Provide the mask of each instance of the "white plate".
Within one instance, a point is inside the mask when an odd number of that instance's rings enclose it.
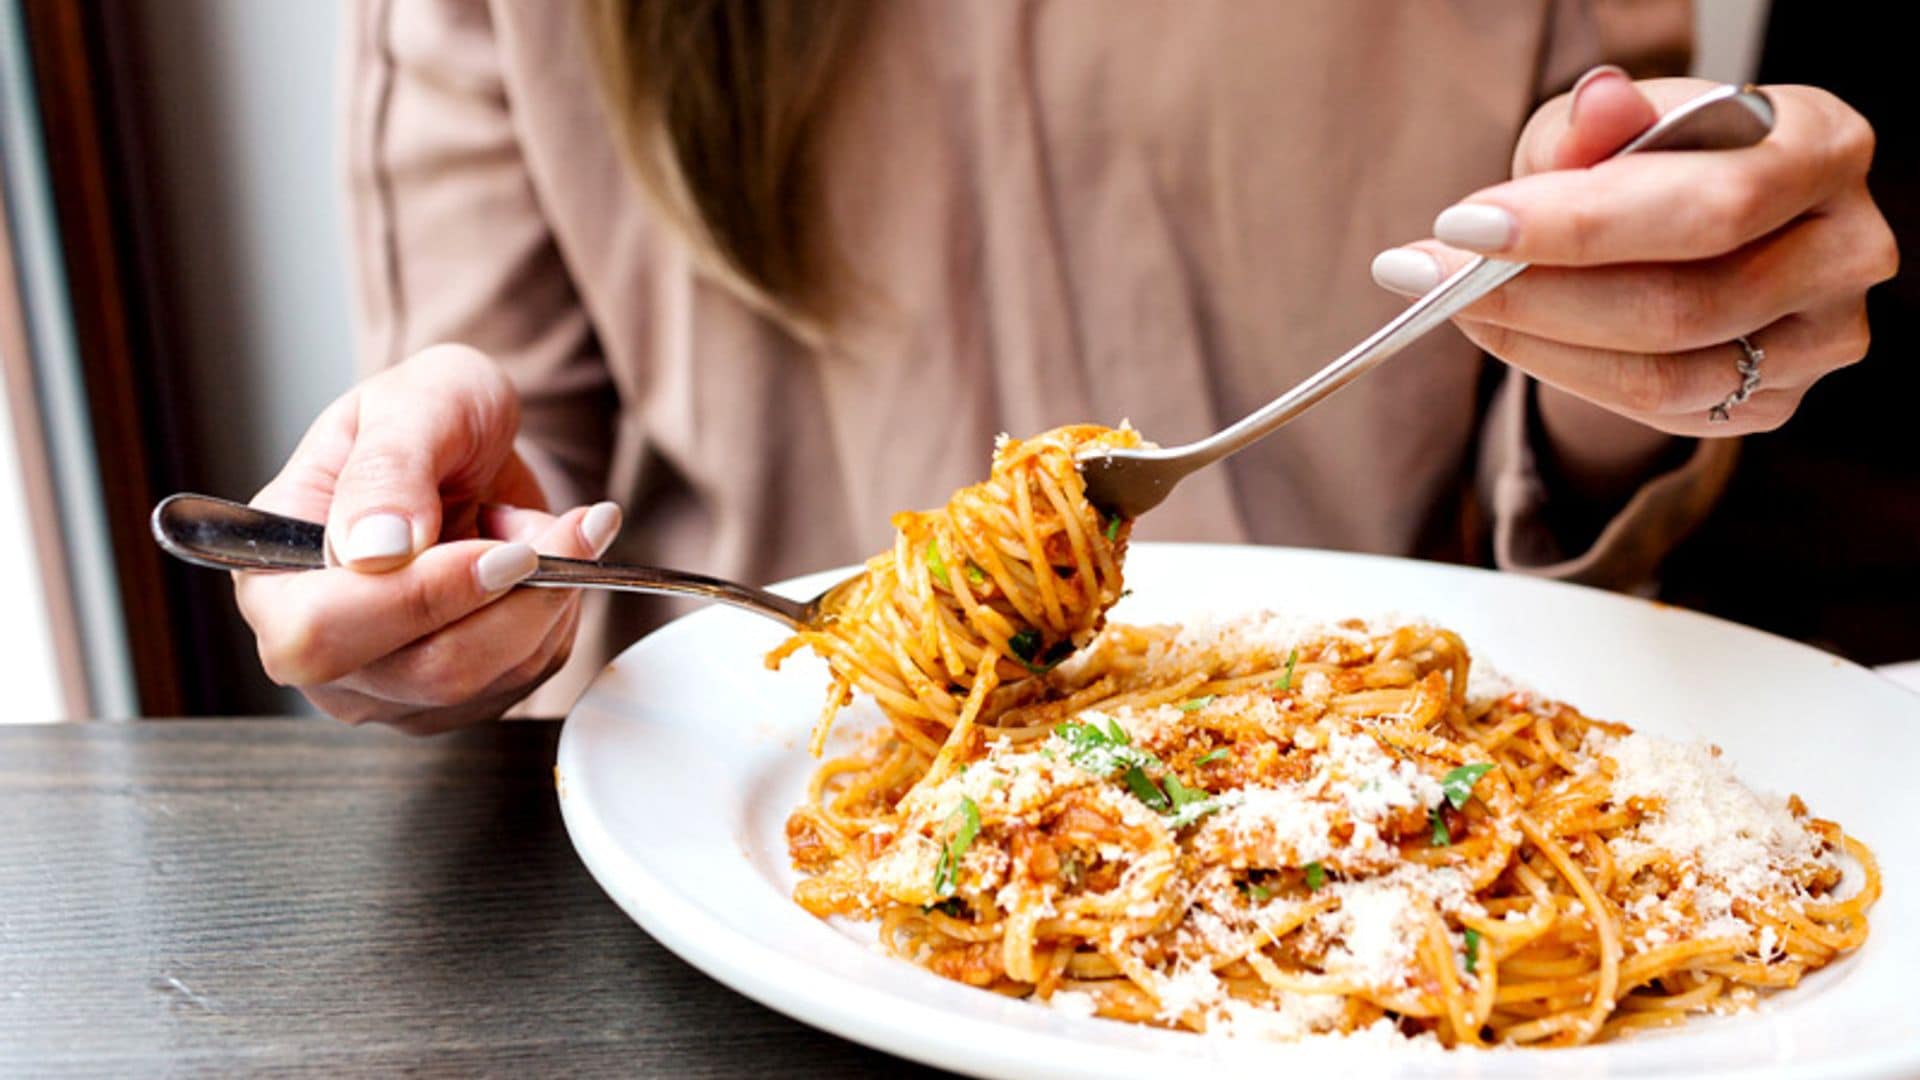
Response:
[[[819,921],[792,903],[783,825],[814,765],[803,749],[824,689],[824,666],[800,656],[777,674],[762,667],[762,655],[785,636],[776,624],[719,607],[679,620],[628,649],[601,675],[566,721],[555,778],[571,839],[600,885],[651,935],[714,978],[776,1010],[861,1043],[965,1073],[1009,1076],[1167,1076],[1170,1064],[1284,1075],[1530,1076],[1549,1068],[1571,1076],[1786,1075],[1815,1077],[1920,1075],[1920,1017],[1914,997],[1920,955],[1920,698],[1863,669],[1799,644],[1686,611],[1588,589],[1438,564],[1291,549],[1139,544],[1126,570],[1135,593],[1114,611],[1118,621],[1149,622],[1264,609],[1316,618],[1422,615],[1461,633],[1479,662],[1592,714],[1662,735],[1703,737],[1723,746],[1748,784],[1802,795],[1816,814],[1837,820],[1879,853],[1886,883],[1865,948],[1748,1015],[1697,1020],[1679,1031],[1578,1050],[1459,1052],[1409,1050],[1327,1040],[1290,1045],[1203,1037],[1063,1014],[950,982],[870,948],[871,932]],[[841,730],[868,730],[878,716],[864,700],[841,718]],[[842,575],[838,571],[795,581],[781,591],[805,597]]]

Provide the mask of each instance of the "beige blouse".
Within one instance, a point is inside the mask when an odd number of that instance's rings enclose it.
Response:
[[[345,130],[363,357],[377,367],[437,341],[466,341],[498,359],[524,396],[523,444],[559,505],[612,497],[628,509],[628,526],[610,556],[760,582],[857,560],[889,544],[892,511],[933,505],[985,473],[994,437],[1080,421],[1131,422],[1155,442],[1185,442],[1245,414],[1354,343],[1404,305],[1369,280],[1375,252],[1426,235],[1435,212],[1506,174],[1514,138],[1536,103],[1596,62],[1657,63],[1684,56],[1688,14],[1684,0],[1289,0],[885,0],[852,62],[824,142],[828,214],[864,300],[829,355],[813,354],[701,273],[629,177],[602,113],[572,4],[538,0],[355,0],[350,23]],[[1139,537],[1292,544],[1472,561],[1615,586],[1639,584],[1714,500],[1732,463],[1732,443],[1702,444],[1679,469],[1650,480],[1586,551],[1560,551],[1542,519],[1550,498],[1528,450],[1528,386],[1452,331],[1439,332],[1255,448],[1190,479],[1139,527]],[[664,600],[596,597],[573,662],[534,705],[556,710],[607,657],[672,611]]]

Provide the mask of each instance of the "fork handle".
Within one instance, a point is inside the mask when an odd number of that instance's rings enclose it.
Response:
[[[1262,438],[1365,373],[1526,269],[1528,264],[1478,256],[1355,347],[1264,406],[1207,439],[1165,452],[1189,461],[1193,469],[1210,464]],[[1771,130],[1774,115],[1771,103],[1759,89],[1726,84],[1702,95],[1669,112],[1609,157],[1642,151],[1735,149],[1756,144]]]
[[[325,526],[210,496],[182,493],[167,497],[152,511],[151,528],[157,543],[170,554],[193,565],[238,572],[294,572],[326,569]],[[699,574],[663,568],[540,555],[536,572],[518,584],[523,587],[588,588],[689,597],[727,604],[771,618],[797,629],[804,629],[815,616],[811,605],[743,584]]]

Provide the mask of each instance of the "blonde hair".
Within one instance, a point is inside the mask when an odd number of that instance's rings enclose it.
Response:
[[[822,229],[813,152],[823,107],[861,18],[864,0],[581,0],[608,115],[642,186],[711,273],[748,302],[774,317],[805,342],[819,344],[833,315],[833,253]]]

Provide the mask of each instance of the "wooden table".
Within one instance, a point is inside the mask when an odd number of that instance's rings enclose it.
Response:
[[[297,1071],[362,1073],[895,1076],[914,1067],[802,1026],[735,994],[678,960],[627,919],[592,881],[567,842],[550,782],[558,724],[512,722],[425,741],[313,719],[0,727],[0,1075],[135,1075]]]

